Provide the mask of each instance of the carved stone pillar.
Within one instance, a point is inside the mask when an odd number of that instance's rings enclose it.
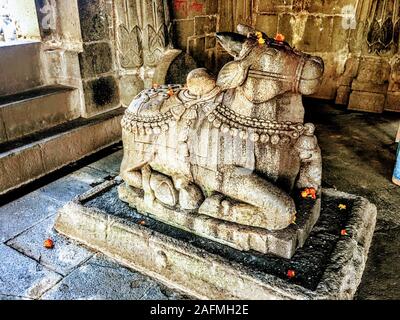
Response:
[[[359,18],[366,22],[360,26],[363,28],[360,31],[361,37],[357,38],[361,45],[359,49],[360,57],[356,72],[356,76],[351,85],[351,93],[349,101],[349,109],[373,112],[383,112],[384,109],[399,110],[398,103],[400,100],[397,91],[399,87],[398,79],[396,69],[399,65],[396,58],[399,48],[400,24],[400,0],[370,0],[362,3],[362,11],[366,15]]]
[[[182,51],[173,49],[171,38],[171,24],[167,0],[114,0],[115,12],[115,22],[117,53],[119,65],[121,96],[122,104],[129,105],[135,95],[145,88],[149,88],[157,81],[165,82],[166,71],[177,57],[182,53]]]

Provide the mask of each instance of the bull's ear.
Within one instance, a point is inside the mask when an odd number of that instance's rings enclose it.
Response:
[[[242,35],[247,36],[250,34],[256,34],[257,32],[261,32],[263,36],[264,39],[266,39],[268,38],[267,34],[256,29],[250,26],[242,24],[239,24],[237,27],[237,29],[238,33]]]
[[[228,53],[235,57],[238,57],[240,53],[247,38],[246,36],[235,33],[229,32],[220,32],[216,34],[216,36],[219,42]]]

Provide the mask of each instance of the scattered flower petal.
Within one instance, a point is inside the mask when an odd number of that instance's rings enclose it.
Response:
[[[283,34],[279,33],[277,33],[275,37],[275,40],[279,42],[283,42],[285,40],[285,36]]]
[[[347,208],[348,207],[344,204],[339,204],[338,208],[341,210],[346,210]]]
[[[314,200],[318,199],[317,198],[317,192],[315,188],[307,188],[301,192],[301,194],[302,198],[307,199],[305,198],[310,198]]]
[[[344,236],[348,235],[347,230],[343,229],[342,231],[341,229],[341,235]]]
[[[296,276],[296,272],[294,270],[290,269],[287,271],[287,277],[290,279],[294,278]]]
[[[53,249],[54,247],[54,241],[50,239],[46,239],[44,242],[44,244],[43,244],[46,249]]]

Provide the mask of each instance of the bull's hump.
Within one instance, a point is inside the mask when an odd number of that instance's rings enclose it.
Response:
[[[156,117],[166,113],[173,107],[183,103],[179,100],[178,96],[181,88],[176,86],[172,87],[153,89],[148,89],[143,91],[133,100],[128,109],[128,112],[139,117],[148,118]]]

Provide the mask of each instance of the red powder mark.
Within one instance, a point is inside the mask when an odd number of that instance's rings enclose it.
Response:
[[[187,1],[188,0],[174,0],[174,6],[175,10],[180,11],[186,11]]]
[[[192,10],[196,12],[202,12],[203,10],[204,4],[196,2],[195,0],[193,3],[192,1],[191,8]]]

